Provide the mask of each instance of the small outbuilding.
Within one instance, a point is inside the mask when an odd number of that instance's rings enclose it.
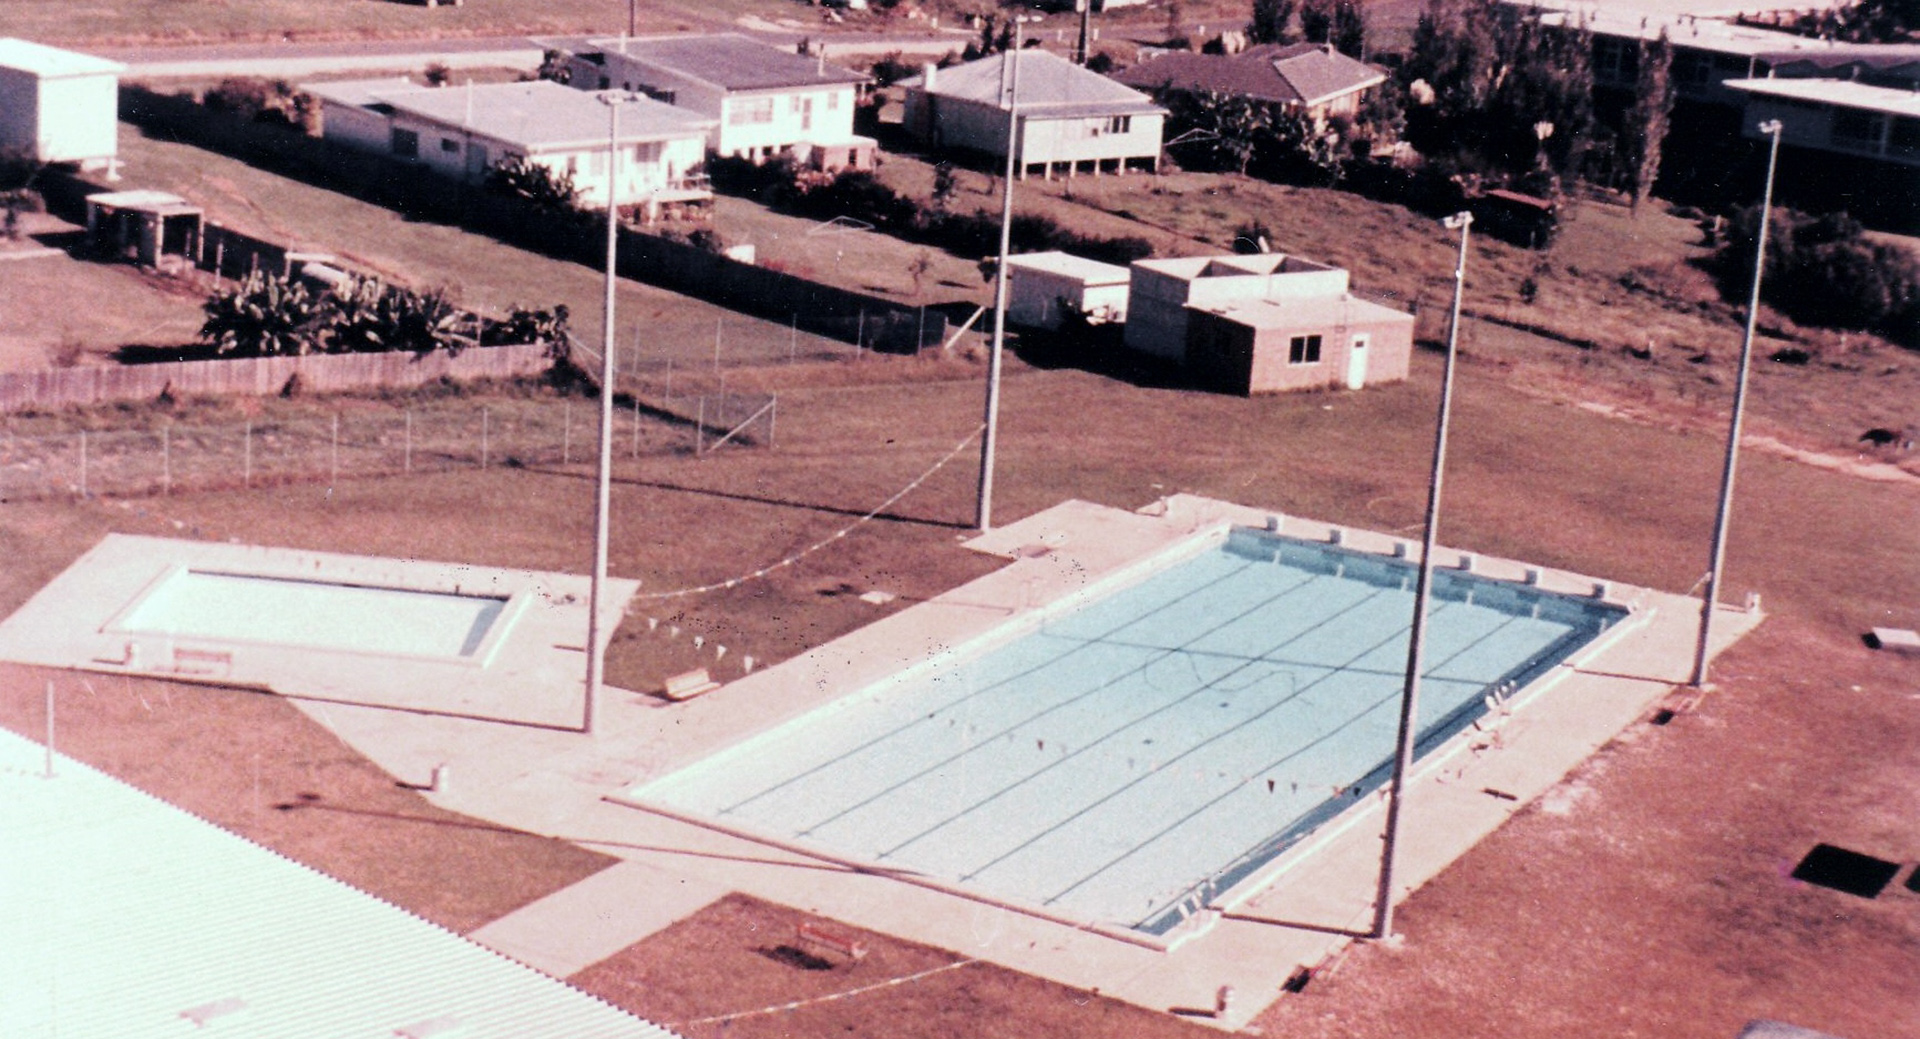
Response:
[[[1137,261],[1132,267],[1124,342],[1131,349],[1180,363],[1204,387],[1242,395],[1320,388],[1360,388],[1372,384],[1404,380],[1409,372],[1414,316],[1353,295],[1347,270],[1301,258],[1273,253]]]
[[[1129,269],[1056,251],[1050,251],[1009,257],[1008,321],[1013,324],[1056,332],[1070,313],[1078,313],[1092,323],[1117,323],[1126,319],[1130,274]]]
[[[88,244],[95,252],[130,259],[144,267],[161,267],[165,256],[181,257],[190,262],[198,262],[204,234],[204,214],[201,208],[176,195],[155,190],[134,190],[96,193],[86,197]]]
[[[16,38],[0,38],[0,149],[20,149],[41,163],[77,164],[84,169],[111,169],[117,160],[118,80],[127,67],[117,62]]]

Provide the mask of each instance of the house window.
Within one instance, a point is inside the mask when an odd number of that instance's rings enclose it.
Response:
[[[1845,109],[1834,111],[1831,124],[1830,139],[1833,145],[1851,150],[1878,152],[1885,127],[1885,116],[1879,113]]]
[[[836,91],[827,93],[827,100],[826,107],[828,111],[837,111],[840,106],[840,93]]]
[[[391,149],[394,155],[403,158],[417,158],[419,153],[419,136],[416,131],[394,128],[391,133]]]
[[[443,153],[453,154],[457,154],[462,150],[459,141],[449,138],[440,138],[440,148]]]
[[[774,99],[770,97],[735,99],[730,105],[728,121],[731,126],[770,124],[774,121]]]
[[[1289,364],[1318,364],[1321,358],[1322,335],[1292,336],[1289,345]]]
[[[1714,69],[1711,56],[1701,51],[1681,48],[1677,50],[1671,65],[1671,78],[1678,85],[1698,88],[1708,86],[1712,81]]]

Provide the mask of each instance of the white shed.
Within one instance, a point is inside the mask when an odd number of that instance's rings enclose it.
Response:
[[[1050,251],[1009,257],[1008,320],[1014,324],[1057,331],[1067,308],[1076,309],[1094,323],[1124,321],[1129,300],[1130,269],[1055,251]]]
[[[40,161],[50,163],[75,163],[86,169],[111,168],[117,156],[117,122],[118,78],[127,68],[118,63],[17,38],[0,38],[0,148],[24,150]]]

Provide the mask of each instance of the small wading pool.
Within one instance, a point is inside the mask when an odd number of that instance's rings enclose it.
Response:
[[[109,627],[123,632],[365,653],[436,657],[473,658],[486,643],[509,601],[507,597],[464,594],[183,568],[168,572]]]
[[[1395,739],[1417,569],[1409,562],[1237,528],[1214,545],[956,663],[906,673],[630,792],[634,802],[960,887],[990,900],[1159,935],[1270,862],[1387,779]],[[1454,571],[1435,571],[1421,694],[1419,752],[1424,754],[1483,715],[1492,699],[1522,687],[1592,641],[1627,612],[1621,607]]]

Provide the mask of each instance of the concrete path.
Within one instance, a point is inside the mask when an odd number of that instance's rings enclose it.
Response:
[[[972,547],[1013,558],[1006,568],[691,702],[674,705],[629,692],[607,691],[593,736],[359,707],[299,702],[349,743],[396,776],[423,776],[438,762],[451,764],[451,782],[431,798],[446,808],[620,856],[627,861],[516,912],[474,934],[502,951],[557,974],[571,974],[734,890],[1163,1011],[1211,1008],[1221,985],[1238,993],[1227,1015],[1200,1019],[1224,1028],[1240,1028],[1274,1000],[1294,971],[1323,964],[1370,924],[1384,801],[1372,796],[1268,868],[1265,885],[1243,886],[1207,909],[1165,947],[1057,923],[977,899],[907,883],[608,800],[626,789],[858,691],[905,667],[989,638],[1061,599],[1112,579],[1225,523],[1264,525],[1264,513],[1183,496],[1140,514],[1071,502],[994,532]],[[1411,785],[1395,894],[1404,898],[1654,706],[1687,673],[1699,602],[1639,589],[1615,588],[1611,594],[1637,611],[1596,644],[1422,764]],[[1759,615],[1728,610],[1717,629],[1722,647],[1758,624]],[[1592,594],[1593,578],[1549,571],[1541,583],[1571,594]],[[1477,571],[1519,581],[1521,563],[1480,557]],[[1346,531],[1348,546],[1389,552],[1394,538]],[[1288,518],[1286,533],[1325,539],[1327,525]]]

